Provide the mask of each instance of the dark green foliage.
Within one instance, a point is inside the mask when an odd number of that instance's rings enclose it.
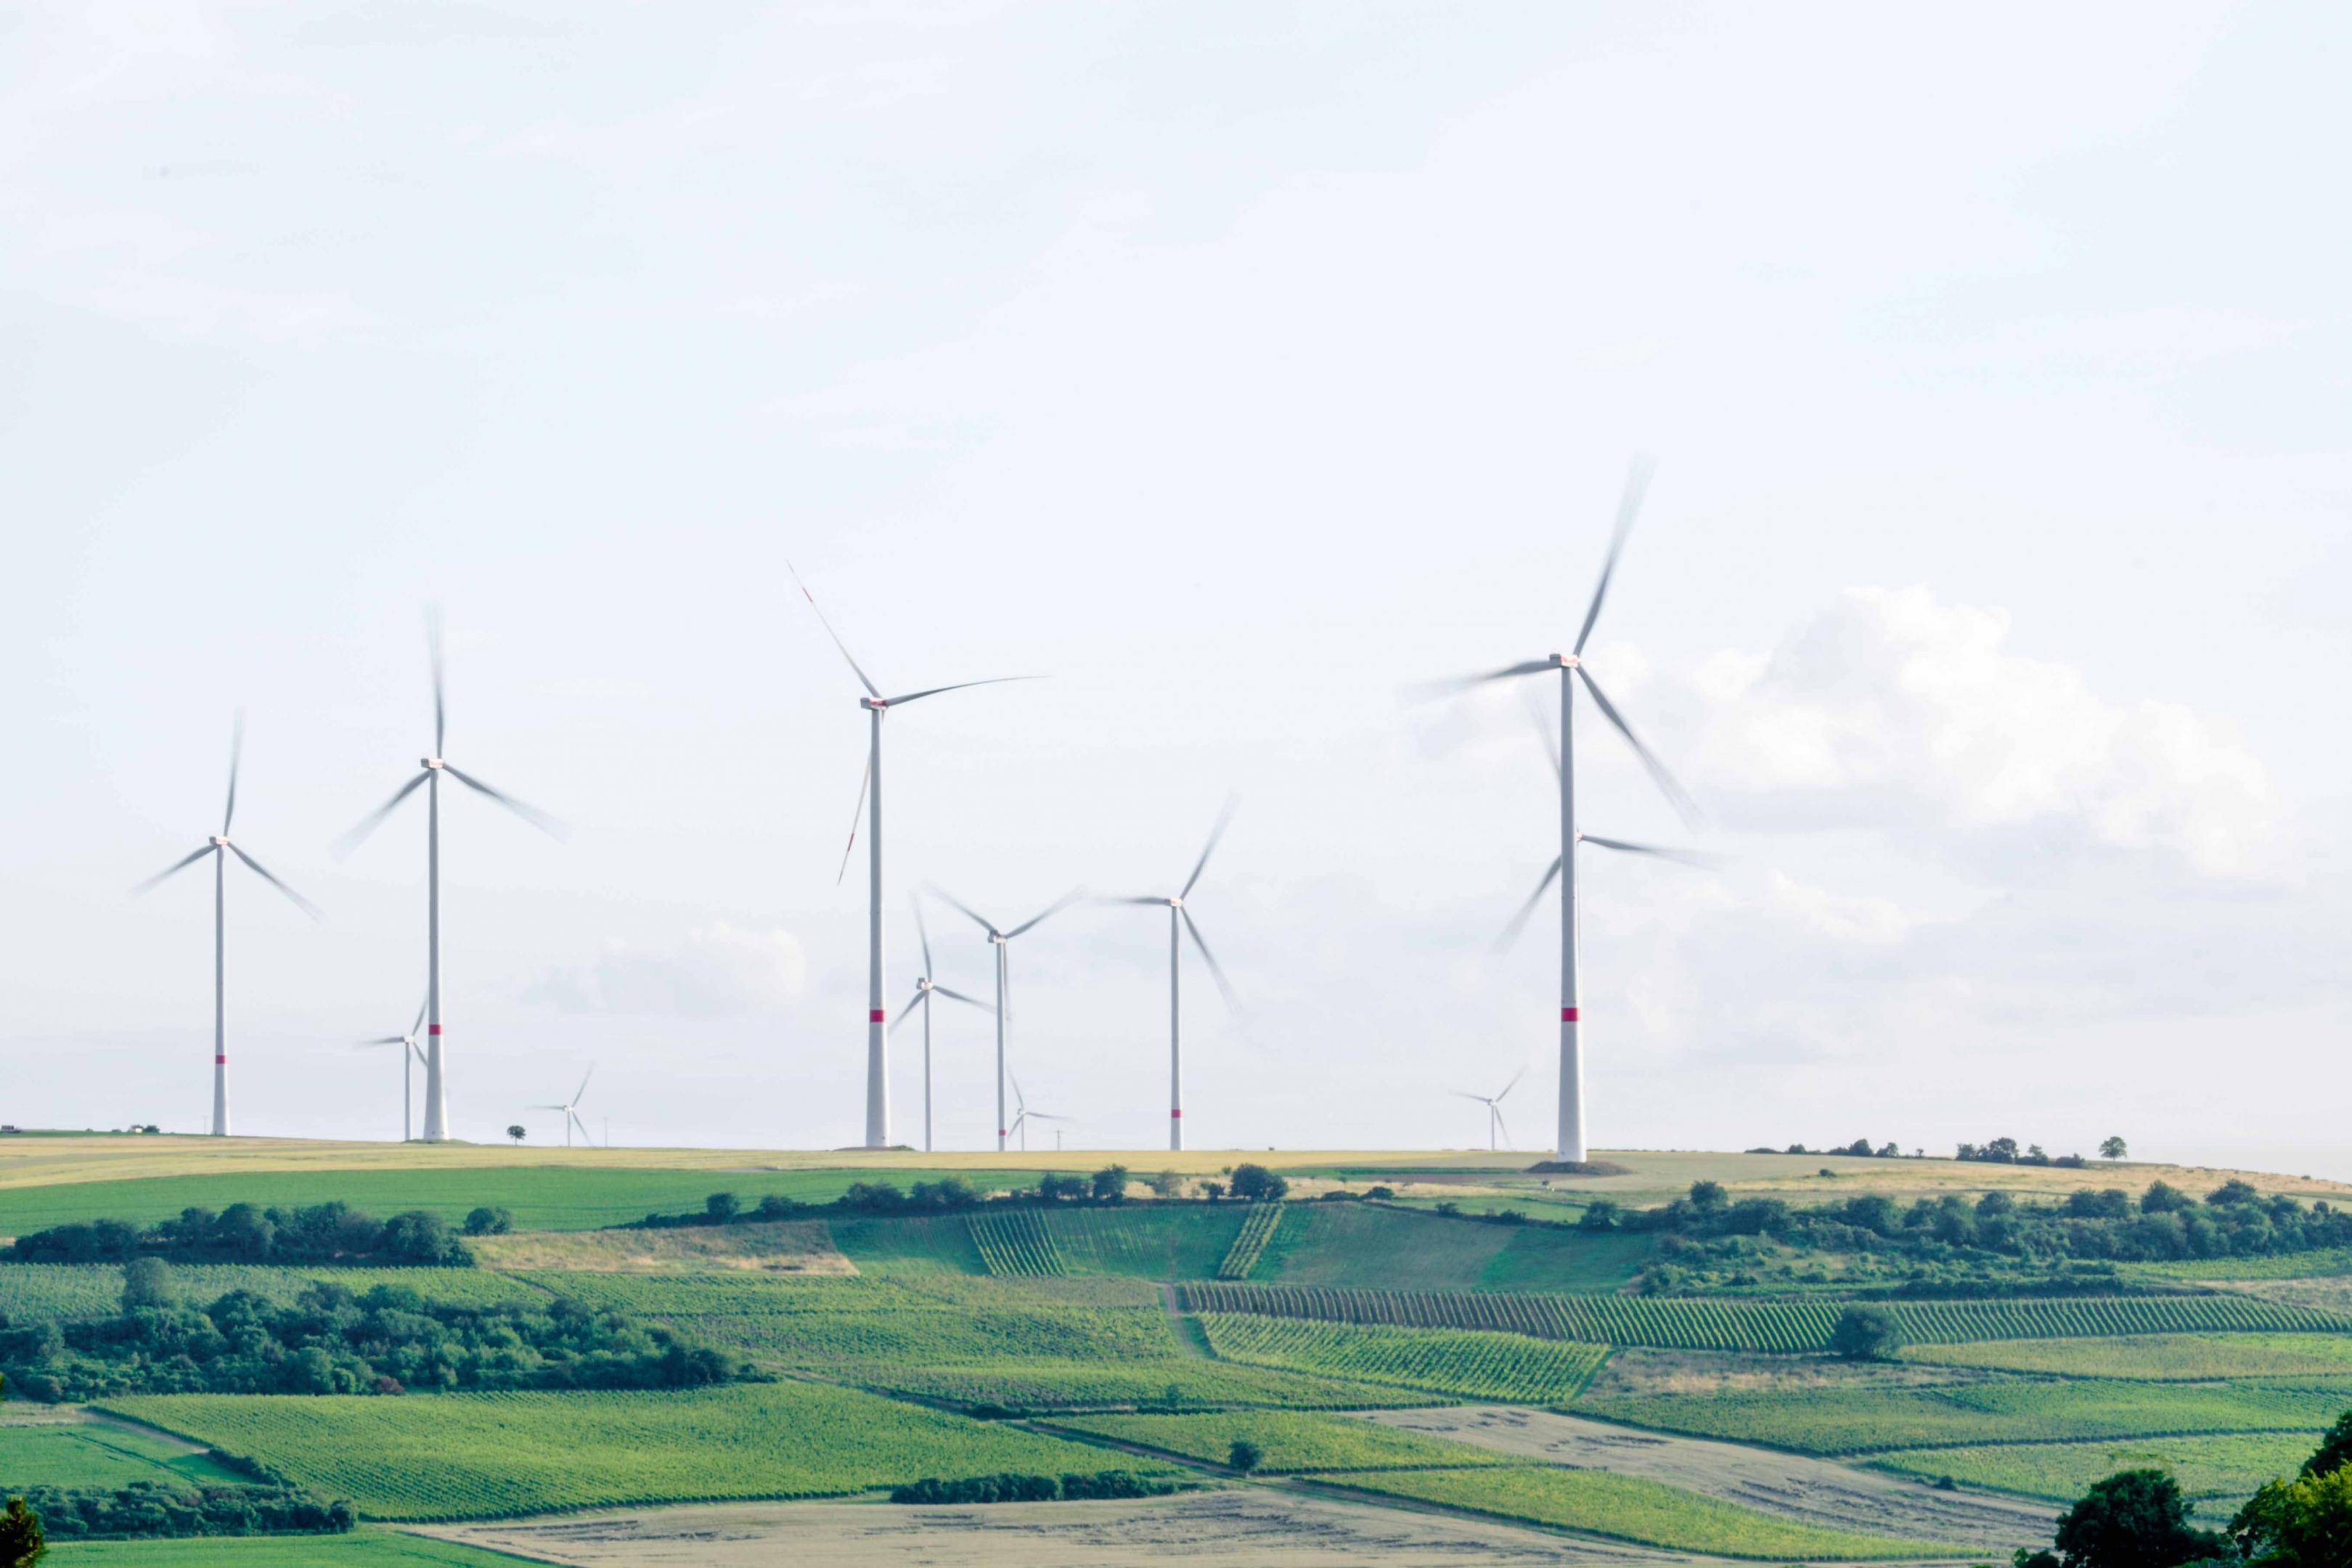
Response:
[[[1889,1358],[1903,1344],[1895,1316],[1885,1307],[1857,1304],[1844,1308],[1832,1331],[1831,1346],[1833,1352],[1848,1361],[1876,1361]]]
[[[739,1198],[731,1191],[710,1194],[706,1199],[705,1213],[708,1224],[723,1225],[734,1219],[740,1211],[741,1205]]]
[[[893,1503],[934,1505],[1137,1498],[1164,1495],[1176,1489],[1177,1482],[1116,1469],[1088,1474],[1071,1474],[1059,1477],[1010,1473],[950,1479],[929,1478],[895,1488],[889,1496]]]
[[[1264,1460],[1263,1447],[1252,1440],[1242,1438],[1234,1441],[1230,1447],[1228,1459],[1229,1468],[1245,1473],[1255,1471]]]
[[[1129,1179],[1129,1173],[1124,1165],[1113,1164],[1094,1173],[1090,1180],[1091,1195],[1097,1200],[1114,1203],[1124,1201],[1126,1187]]]
[[[660,1327],[640,1325],[614,1313],[594,1313],[567,1300],[471,1306],[424,1300],[413,1289],[380,1285],[359,1296],[338,1284],[311,1284],[291,1306],[280,1307],[249,1291],[233,1291],[206,1306],[141,1307],[112,1319],[0,1330],[0,1364],[20,1390],[40,1400],[83,1399],[139,1393],[398,1394],[408,1388],[656,1388],[697,1386],[741,1375],[730,1359]]]
[[[485,1205],[474,1208],[467,1215],[462,1227],[466,1236],[504,1235],[512,1232],[514,1222],[511,1211],[504,1207]]]
[[[1368,1189],[1366,1195],[1370,1200],[1393,1200],[1396,1194],[1391,1186],[1377,1184]]]
[[[380,1223],[365,1213],[337,1201],[289,1210],[238,1203],[217,1214],[194,1206],[143,1230],[111,1219],[63,1225],[19,1237],[5,1255],[10,1261],[61,1263],[126,1262],[142,1256],[184,1262],[448,1266],[469,1267],[474,1260],[437,1215],[424,1211],[404,1213]]]
[[[1619,1227],[1623,1211],[1615,1202],[1606,1199],[1595,1199],[1586,1208],[1578,1222],[1579,1228],[1591,1232],[1609,1232]]]
[[[39,1514],[21,1496],[8,1499],[5,1510],[0,1512],[0,1568],[31,1568],[46,1552],[43,1521]]]
[[[1711,1180],[1702,1180],[1693,1184],[1689,1190],[1688,1200],[1691,1207],[1702,1214],[1713,1214],[1723,1209],[1727,1202],[1727,1191],[1721,1184]]]
[[[1276,1201],[1286,1195],[1288,1185],[1286,1179],[1256,1163],[1245,1163],[1236,1165],[1229,1175],[1230,1191],[1234,1197],[1247,1201]]]
[[[2326,1475],[2352,1465],[2352,1410],[2347,1410],[2333,1425],[2324,1437],[2321,1446],[2303,1467],[2300,1474],[2306,1477]]]
[[[2160,1468],[2125,1471],[2098,1481],[2060,1519],[2053,1542],[2066,1568],[2175,1568],[2217,1556],[2228,1550],[2228,1543],[2214,1532],[2195,1529],[2189,1524],[2189,1506],[2173,1477]]]
[[[327,1502],[298,1488],[275,1483],[192,1487],[142,1481],[116,1490],[36,1487],[27,1493],[50,1537],[59,1541],[111,1538],[178,1538],[205,1536],[347,1532],[355,1526],[356,1517],[349,1501]]]
[[[1035,1191],[1039,1200],[1047,1204],[1084,1198],[1091,1193],[1091,1185],[1087,1180],[1074,1173],[1046,1173],[1040,1176]]]
[[[168,1307],[177,1300],[177,1291],[169,1265],[157,1257],[134,1258],[124,1265],[121,1305],[125,1313],[143,1309]]]
[[[2352,1562],[2352,1466],[2323,1475],[2306,1475],[2291,1481],[2274,1479],[2261,1488],[2231,1521],[2232,1542],[2250,1568],[2342,1568]]]

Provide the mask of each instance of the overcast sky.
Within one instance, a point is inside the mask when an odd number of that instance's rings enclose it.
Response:
[[[1749,7],[1328,5],[0,5],[0,458],[11,765],[0,778],[0,1120],[201,1131],[209,1109],[211,912],[203,872],[126,895],[217,826],[233,712],[249,714],[236,838],[327,911],[315,925],[249,874],[229,882],[232,1091],[241,1132],[396,1136],[395,1061],[349,1042],[408,1025],[424,982],[422,802],[340,861],[330,846],[412,771],[431,741],[422,605],[446,607],[453,762],[568,822],[560,843],[473,795],[445,800],[446,998],[455,1132],[487,1139],[598,1068],[583,1112],[618,1142],[836,1146],[863,1126],[863,859],[835,886],[866,742],[855,681],[791,584],[789,557],[886,690],[1032,672],[1051,679],[940,696],[889,722],[891,1007],[913,984],[909,896],[930,880],[1008,923],[1063,894],[1171,891],[1230,792],[1241,807],[1192,904],[1248,1009],[1235,1020],[1187,957],[1188,1123],[1199,1146],[1441,1146],[1483,1141],[1481,1092],[1532,1068],[1504,1109],[1522,1146],[1549,1142],[1558,944],[1549,908],[1507,955],[1490,944],[1558,848],[1552,777],[1517,691],[1415,705],[1415,682],[1547,654],[1573,641],[1632,457],[1654,454],[1657,478],[1591,648],[1594,670],[1707,812],[1689,836],[1588,704],[1577,737],[1590,829],[1722,853],[1718,872],[1588,854],[1584,925],[1592,1142],[1612,1148],[1992,1138],[2253,1157],[2348,1176],[2345,668],[2352,660],[2345,12],[2326,6]],[[1014,1070],[1078,1143],[1150,1149],[1165,1132],[1165,915],[1085,907],[1015,943]],[[938,1017],[940,1143],[977,1148],[992,1128],[985,1016]],[[985,993],[980,933],[934,905],[940,980]],[[919,1041],[894,1037],[898,1134],[920,1141]]]

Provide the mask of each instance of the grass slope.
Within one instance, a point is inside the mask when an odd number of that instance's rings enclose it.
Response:
[[[1538,1403],[1565,1402],[1582,1391],[1609,1353],[1609,1347],[1504,1333],[1345,1325],[1234,1315],[1202,1314],[1199,1319],[1214,1354],[1228,1361],[1370,1381],[1478,1399]]]
[[[1365,1472],[1345,1478],[1350,1487],[1672,1549],[1785,1562],[1953,1556],[1950,1548],[1808,1525],[1766,1514],[1645,1479],[1606,1472],[1537,1465]]]
[[[186,1485],[240,1482],[248,1479],[184,1443],[150,1431],[90,1419],[78,1410],[40,1408],[37,1419],[19,1419],[15,1406],[0,1423],[0,1495],[33,1486],[116,1489],[140,1482],[172,1482]]]
[[[1292,1203],[1249,1270],[1250,1279],[1290,1285],[1415,1289],[1547,1290],[1573,1294],[1612,1291],[1629,1279],[1647,1249],[1648,1238],[1600,1236],[1551,1227],[1517,1227],[1475,1223],[1405,1208],[1362,1203]],[[1192,1278],[1212,1278],[1213,1267]]]
[[[518,1559],[506,1554],[385,1530],[364,1529],[344,1535],[268,1537],[219,1537],[195,1540],[110,1542],[53,1544],[42,1560],[46,1568],[512,1568]]]
[[[2126,1468],[2162,1468],[2174,1475],[2188,1496],[2241,1501],[2271,1478],[2294,1476],[2316,1446],[2315,1436],[2305,1433],[2266,1433],[2117,1439],[2086,1443],[2043,1443],[1916,1449],[1876,1455],[1869,1462],[1874,1467],[1933,1479],[1948,1477],[1966,1484],[2063,1501],[2080,1497],[2092,1482]]]
[[[2352,1336],[2337,1334],[2243,1334],[2127,1335],[2103,1339],[2021,1340],[1967,1344],[1927,1344],[1907,1347],[1903,1359],[1926,1363],[2067,1375],[2187,1382],[2239,1379],[2293,1381],[2312,1376],[2326,1380],[2352,1377]]]
[[[1243,1411],[1186,1415],[1138,1414],[1071,1416],[1055,1419],[1054,1426],[1131,1443],[1177,1456],[1224,1464],[1236,1439],[1256,1442],[1263,1453],[1260,1471],[1279,1474],[1414,1468],[1451,1468],[1524,1462],[1512,1456],[1340,1415],[1296,1412]]]
[[[787,1383],[677,1392],[293,1397],[221,1395],[151,1396],[113,1401],[106,1407],[232,1453],[266,1457],[271,1468],[330,1496],[347,1497],[370,1518],[413,1521],[495,1517],[568,1509],[656,1501],[844,1495],[923,1478],[1009,1471],[1048,1473],[1098,1468],[1092,1455],[1066,1442],[828,1385]]]

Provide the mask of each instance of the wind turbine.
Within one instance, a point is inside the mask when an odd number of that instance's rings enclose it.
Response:
[[[427,1005],[421,1002],[418,1013],[410,1031],[404,1035],[376,1037],[359,1042],[362,1048],[397,1045],[404,1047],[401,1057],[403,1068],[404,1142],[411,1140],[413,1066],[426,1060],[417,1037],[423,1029]]]
[[[1573,719],[1576,685],[1580,681],[1603,719],[1627,741],[1659,789],[1688,824],[1698,815],[1688,795],[1641,740],[1590,674],[1581,657],[1604,601],[1623,545],[1636,518],[1651,473],[1647,461],[1637,461],[1628,478],[1603,568],[1571,649],[1448,683],[1453,691],[1499,680],[1557,672],[1560,679],[1560,741],[1553,760],[1559,784],[1561,851],[1506,932],[1505,942],[1516,935],[1555,878],[1560,880],[1561,967],[1557,1157],[1563,1162],[1583,1162],[1587,1155],[1578,951],[1578,845],[1583,842],[1619,851],[1690,861],[1700,858],[1646,845],[1580,834],[1575,824]]]
[[[533,1109],[556,1110],[564,1114],[565,1148],[572,1147],[572,1135],[574,1125],[578,1128],[583,1145],[593,1148],[596,1142],[577,1113],[576,1108],[584,1096],[584,1092],[594,1069],[593,1064],[574,1095],[567,1102],[537,1106]]]
[[[1528,1070],[1523,1066],[1497,1094],[1489,1097],[1459,1090],[1450,1091],[1457,1097],[1470,1099],[1480,1102],[1487,1108],[1489,1118],[1490,1152],[1499,1148],[1498,1137],[1507,1141],[1507,1130],[1500,1115],[1499,1105]]]
[[[434,753],[419,760],[419,771],[387,801],[344,836],[337,848],[346,854],[387,818],[411,793],[425,785],[428,802],[428,967],[426,1008],[425,1093],[423,1141],[432,1142],[448,1140],[446,1083],[441,1001],[439,897],[439,791],[443,773],[484,795],[551,835],[561,837],[555,819],[455,767],[441,756],[446,728],[441,626],[437,613],[428,613],[427,626],[434,705]]]
[[[859,807],[869,805],[869,973],[866,1147],[877,1149],[890,1146],[890,1125],[883,950],[883,868],[881,736],[883,717],[888,710],[932,695],[982,685],[1033,679],[1029,677],[992,678],[922,689],[886,699],[853,658],[793,568],[787,563],[795,582],[866,693],[859,704],[870,715],[869,752],[859,796]],[[856,811],[837,883],[855,847]]]
[[[1005,1117],[1005,1089],[1007,1078],[1004,1049],[1005,1029],[1009,1006],[1009,942],[1082,898],[1082,890],[1075,889],[1028,921],[1004,931],[936,886],[930,890],[981,926],[994,950],[996,1040],[998,1152],[1004,1152],[1012,1125]]]
[[[214,858],[215,877],[215,1070],[211,1133],[215,1136],[228,1136],[230,1129],[226,1062],[225,1008],[225,872],[228,856],[233,856],[316,920],[320,915],[317,907],[262,866],[228,837],[235,810],[242,742],[243,719],[240,712],[233,725],[232,759],[221,831],[201,847],[133,889],[134,896],[146,892],[179,871],[209,856]]]
[[[930,1017],[930,999],[934,994],[984,1008],[986,1005],[959,991],[937,984],[932,977],[933,963],[919,899],[914,901],[914,911],[923,959],[923,970],[914,996],[898,1016],[888,1024],[887,1030],[894,1033],[919,1004],[923,1018],[923,1097],[925,1152],[932,1151],[932,1093]]]
[[[1027,1110],[1015,1078],[1013,1082],[1013,1089],[1018,1109],[1011,1128],[1019,1134],[1021,1151],[1026,1152],[1026,1125],[1031,1121],[1067,1121],[1072,1119],[1066,1116]],[[1057,1130],[1057,1151],[1059,1147],[1059,1130]]]
[[[1230,984],[1204,942],[1184,901],[1201,878],[1209,858],[1229,826],[1236,804],[1229,799],[1220,815],[1190,877],[1175,896],[1140,896],[1108,900],[1121,905],[1164,906],[1170,910],[1171,1095],[1170,1149],[1179,1152],[1183,1148],[1180,981],[1181,931],[1189,933],[1222,992],[1229,1008],[1239,1010]]]

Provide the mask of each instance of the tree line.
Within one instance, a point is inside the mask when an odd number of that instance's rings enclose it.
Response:
[[[1113,1163],[1085,1176],[1075,1173],[1043,1173],[1034,1186],[992,1196],[958,1175],[915,1183],[907,1190],[887,1180],[852,1182],[838,1199],[819,1205],[772,1193],[748,1207],[732,1191],[709,1194],[701,1210],[675,1214],[652,1213],[634,1224],[634,1228],[671,1228],[819,1218],[829,1215],[914,1215],[965,1212],[992,1205],[1049,1206],[1076,1203],[1115,1205],[1127,1202],[1127,1188],[1137,1179],[1126,1166]],[[1226,1181],[1202,1181],[1198,1186],[1207,1201],[1280,1201],[1289,1192],[1287,1179],[1260,1165],[1243,1162],[1226,1173]],[[1180,1195],[1187,1179],[1171,1171],[1143,1179],[1158,1198],[1173,1199]]]
[[[113,1219],[70,1223],[21,1236],[3,1255],[8,1261],[76,1264],[121,1262],[142,1257],[188,1263],[320,1264],[392,1266],[471,1267],[475,1260],[446,1220],[430,1211],[408,1211],[381,1221],[338,1200],[292,1209],[237,1203],[218,1213],[196,1205],[145,1227]],[[503,1229],[503,1210],[481,1208],[472,1216],[487,1226]]]

